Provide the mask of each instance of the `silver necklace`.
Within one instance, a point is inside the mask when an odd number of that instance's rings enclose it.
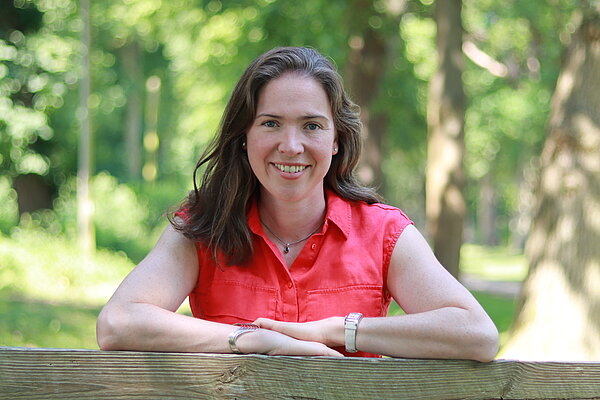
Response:
[[[292,246],[300,243],[308,239],[314,234],[321,228],[321,225],[320,225],[306,237],[297,241],[289,243],[286,242],[280,238],[270,229],[268,225],[266,225],[260,218],[260,221],[267,230],[284,246],[283,254],[287,254],[290,250],[290,246]]]

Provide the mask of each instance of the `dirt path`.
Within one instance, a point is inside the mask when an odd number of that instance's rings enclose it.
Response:
[[[515,298],[520,294],[521,282],[515,281],[494,281],[484,280],[472,275],[463,274],[460,279],[462,284],[470,290],[486,292],[497,295]]]

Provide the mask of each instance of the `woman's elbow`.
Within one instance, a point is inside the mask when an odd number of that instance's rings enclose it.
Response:
[[[98,317],[96,324],[96,337],[98,345],[101,350],[119,350],[124,349],[120,339],[125,328],[124,323],[125,319],[122,312],[118,308],[107,305],[103,308]]]
[[[494,360],[497,354],[499,347],[499,335],[497,329],[491,320],[488,320],[478,329],[477,338],[474,342],[476,343],[474,350],[473,359],[482,362],[490,362]]]

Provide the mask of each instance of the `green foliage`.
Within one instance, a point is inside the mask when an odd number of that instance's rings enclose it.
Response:
[[[577,6],[577,1],[549,1],[533,5],[527,2],[512,1],[508,3],[496,0],[474,1],[463,1],[463,22],[466,33],[464,38],[504,68],[504,76],[494,75],[489,70],[478,65],[471,59],[467,62],[463,80],[469,103],[466,113],[465,135],[466,155],[465,163],[469,185],[468,200],[475,221],[479,200],[480,180],[487,175],[495,189],[495,206],[500,217],[495,223],[504,241],[508,242],[510,216],[517,214],[520,206],[518,196],[518,183],[524,179],[524,175],[531,167],[531,160],[539,154],[546,134],[546,124],[549,114],[551,96],[558,74],[564,39],[569,36],[569,20]]]
[[[17,1],[13,10],[23,16],[24,20],[3,20],[0,32],[0,167],[11,175],[31,173],[46,175],[55,166],[54,149],[59,148],[65,143],[65,135],[56,135],[50,121],[56,110],[73,111],[73,106],[65,106],[65,98],[68,91],[72,90],[77,79],[78,41],[75,28],[70,22],[74,7],[70,7],[68,3],[38,1]],[[30,22],[24,26],[19,26],[19,22],[25,23]]]
[[[421,18],[414,14],[410,14],[402,19],[400,26],[400,34],[406,43],[406,50],[405,57],[414,67],[416,77],[423,81],[428,81],[433,75],[437,67],[436,46],[435,40],[436,34],[436,26],[435,21],[431,18]]]
[[[116,178],[104,172],[93,177],[91,181],[91,189],[94,200],[94,217],[97,245],[101,248],[124,252],[133,262],[139,262],[150,250],[168,223],[166,212],[170,211],[182,201],[186,194],[176,182],[158,182],[153,185],[139,185],[119,183]],[[77,241],[77,202],[76,179],[72,178],[60,186],[53,210],[39,210],[30,214],[23,214],[19,220],[17,212],[16,195],[7,178],[0,176],[0,232],[6,233],[35,230],[53,235],[62,236],[69,240]]]
[[[387,189],[386,201],[399,207],[408,213],[418,227],[425,227],[425,175],[427,136],[426,116],[428,91],[428,82],[437,67],[436,60],[435,39],[436,29],[434,20],[427,15],[411,11],[403,16],[399,23],[398,32],[401,45],[398,56],[393,62],[393,70],[386,78],[384,85],[386,89],[382,97],[378,102],[378,107],[386,109],[389,121],[389,137],[382,167],[386,178]]]
[[[105,173],[101,173],[92,179],[92,198],[96,199],[94,219],[96,230],[96,235],[99,246],[124,250],[134,258],[139,260],[141,256],[148,252],[148,246],[140,246],[149,236],[144,223],[148,217],[148,209],[146,204],[138,199],[135,193],[128,186],[118,183],[115,178]]]
[[[5,176],[0,176],[0,233],[8,233],[10,229],[18,223],[18,214],[17,195],[15,190],[11,186],[11,182],[9,178]]]
[[[94,201],[94,221],[96,229],[96,240],[99,247],[125,252],[132,261],[138,262],[149,252],[167,223],[166,214],[169,208],[179,203],[183,198],[183,194],[172,184],[158,182],[154,185],[139,186],[135,189],[130,185],[119,183],[115,177],[103,172],[92,178],[91,183],[91,190]],[[33,218],[48,228],[52,223],[53,218],[59,221],[59,226],[58,230],[74,240],[76,236],[76,215],[77,205],[76,180],[72,179],[60,187],[58,198],[55,202],[55,213],[36,213]],[[47,215],[45,222],[41,215]]]
[[[18,99],[23,91],[40,91],[44,83],[44,79],[38,74],[32,74],[31,69],[36,70],[32,66],[34,55],[26,49],[20,48],[15,45],[0,39],[0,132],[0,164],[4,169],[23,174],[32,173],[44,174],[48,172],[49,164],[47,159],[32,150],[29,146],[39,140],[49,140],[52,136],[52,131],[48,125],[46,116],[42,110],[31,108]],[[16,42],[20,42],[24,40],[21,35],[13,35]],[[31,97],[26,102],[32,102]]]
[[[61,236],[50,233],[32,224],[25,228],[15,229],[11,237],[0,236],[0,292],[22,296],[42,301],[70,301],[81,305],[90,304],[97,305],[107,301],[117,285],[133,267],[132,262],[122,253],[116,253],[99,249],[93,257],[88,257],[81,253],[75,241],[70,241]]]
[[[132,183],[127,185],[135,194],[140,201],[144,201],[148,209],[147,216],[145,224],[149,227],[151,231],[158,229],[162,232],[166,222],[166,217],[168,213],[173,211],[182,203],[188,192],[183,185],[175,181],[162,180],[151,184],[140,183],[136,184]]]

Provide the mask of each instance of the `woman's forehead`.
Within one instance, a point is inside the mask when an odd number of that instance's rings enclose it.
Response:
[[[270,81],[263,87],[259,93],[256,111],[257,116],[261,114],[281,115],[290,113],[300,116],[322,116],[330,119],[332,114],[329,98],[321,83],[314,78],[309,76],[291,73],[287,73]]]

